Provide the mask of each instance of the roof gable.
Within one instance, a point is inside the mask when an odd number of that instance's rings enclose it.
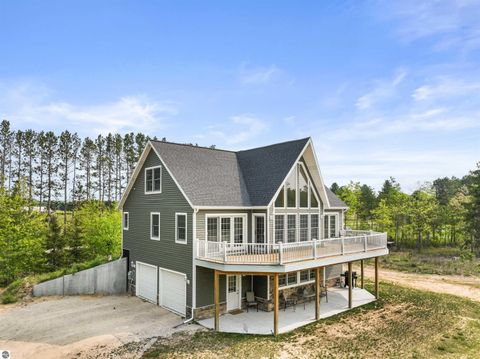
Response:
[[[238,152],[229,151],[157,141],[149,141],[130,180],[119,206],[122,207],[129,192],[148,153],[152,148],[160,159],[191,206],[202,207],[266,207],[271,203],[291,170],[302,155],[320,192],[320,196],[328,209],[331,198],[324,190],[323,182],[310,138],[296,140]]]

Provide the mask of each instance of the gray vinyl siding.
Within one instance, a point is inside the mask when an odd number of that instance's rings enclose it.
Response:
[[[187,286],[187,306],[192,307],[192,270],[193,210],[156,154],[151,150],[144,163],[141,170],[123,207],[123,211],[129,212],[129,229],[123,231],[123,248],[130,250],[130,261],[135,263],[137,261],[143,262],[186,274],[187,278],[190,282]],[[162,193],[154,194],[145,194],[145,168],[162,164]],[[175,212],[187,213],[187,244],[175,243]],[[150,240],[150,212],[160,212],[160,241]]]
[[[267,276],[254,276],[254,293],[256,297],[265,298],[263,299],[268,299],[268,283],[269,277]]]
[[[196,269],[196,276],[197,288],[196,286],[197,298],[196,307],[199,308],[206,306],[213,305],[214,303],[214,270],[208,268],[197,266]],[[221,275],[219,279],[220,285],[219,291],[220,303],[226,302],[226,275]]]

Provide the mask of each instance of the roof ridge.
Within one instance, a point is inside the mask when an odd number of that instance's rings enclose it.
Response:
[[[215,151],[221,151],[225,152],[236,153],[235,151],[224,149],[207,147],[205,146],[201,146],[197,144],[180,143],[167,141],[157,140],[152,139],[149,141],[160,143],[175,145],[194,148],[201,149],[203,149]]]
[[[308,140],[312,137],[307,137],[303,138],[281,142],[271,144],[253,148],[248,149],[244,150],[236,151],[236,153],[250,151],[255,150],[262,149],[279,145],[281,145],[296,142],[306,140]]]
[[[181,146],[195,148],[199,149],[203,149],[215,151],[220,151],[234,153],[244,152],[249,151],[261,149],[284,144],[310,139],[310,137],[306,137],[304,138],[303,138],[281,142],[271,144],[257,147],[255,147],[243,150],[236,151],[224,149],[207,147],[205,146],[201,146],[197,144],[180,143],[176,142],[166,141],[160,140],[150,139],[150,141],[155,142]]]

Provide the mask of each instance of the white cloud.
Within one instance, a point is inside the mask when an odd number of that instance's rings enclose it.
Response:
[[[374,89],[362,96],[358,98],[355,104],[356,107],[361,110],[366,110],[372,107],[373,105],[382,100],[390,97],[394,95],[396,87],[403,81],[407,74],[407,72],[403,69],[398,69],[393,78],[388,80],[377,80],[375,83]]]
[[[387,21],[397,21],[397,32],[401,40],[409,42],[424,38],[432,38],[435,42],[434,49],[439,50],[443,50],[455,48],[467,51],[480,47],[480,24],[478,21],[478,15],[480,12],[480,1],[476,0],[462,0],[442,1],[420,0],[404,0],[399,2],[385,1],[377,1],[374,5],[374,10],[378,17]]]
[[[28,126],[43,126],[47,125],[52,129],[75,128],[76,131],[89,135],[94,135],[99,133],[137,131],[151,132],[165,127],[167,118],[177,113],[177,104],[172,101],[155,101],[144,95],[122,97],[114,101],[89,105],[80,105],[52,98],[52,92],[45,87],[26,83],[12,86],[0,85],[0,103],[2,110],[1,117],[8,119],[14,124]]]
[[[466,81],[462,79],[449,77],[441,77],[438,78],[430,84],[423,85],[415,89],[412,96],[416,101],[444,99],[444,98],[451,99],[452,97],[456,97],[475,94],[473,93],[480,90],[480,82],[476,81]]]
[[[282,72],[276,65],[272,64],[271,66],[265,67],[248,68],[244,65],[241,67],[239,77],[240,82],[245,85],[259,85],[266,84],[272,81],[276,77],[282,73]]]

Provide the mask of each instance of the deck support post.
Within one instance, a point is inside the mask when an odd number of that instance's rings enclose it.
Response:
[[[320,267],[316,267],[318,268],[315,268],[315,316],[316,320],[320,320],[320,305],[321,295],[320,297],[321,291],[321,284],[320,271]]]
[[[274,311],[274,328],[273,332],[275,336],[278,335],[278,327],[279,307],[279,275],[278,273],[274,273],[273,278],[273,291]]]
[[[364,262],[363,258],[360,262],[361,266],[361,288],[364,289]]]
[[[379,270],[378,261],[378,257],[375,257],[375,298],[378,299],[379,297]]]
[[[351,308],[353,307],[352,298],[352,262],[348,262],[348,307]]]
[[[219,272],[216,270],[214,270],[214,304],[215,308],[214,327],[215,331],[219,331],[219,319],[220,313],[219,292]]]

